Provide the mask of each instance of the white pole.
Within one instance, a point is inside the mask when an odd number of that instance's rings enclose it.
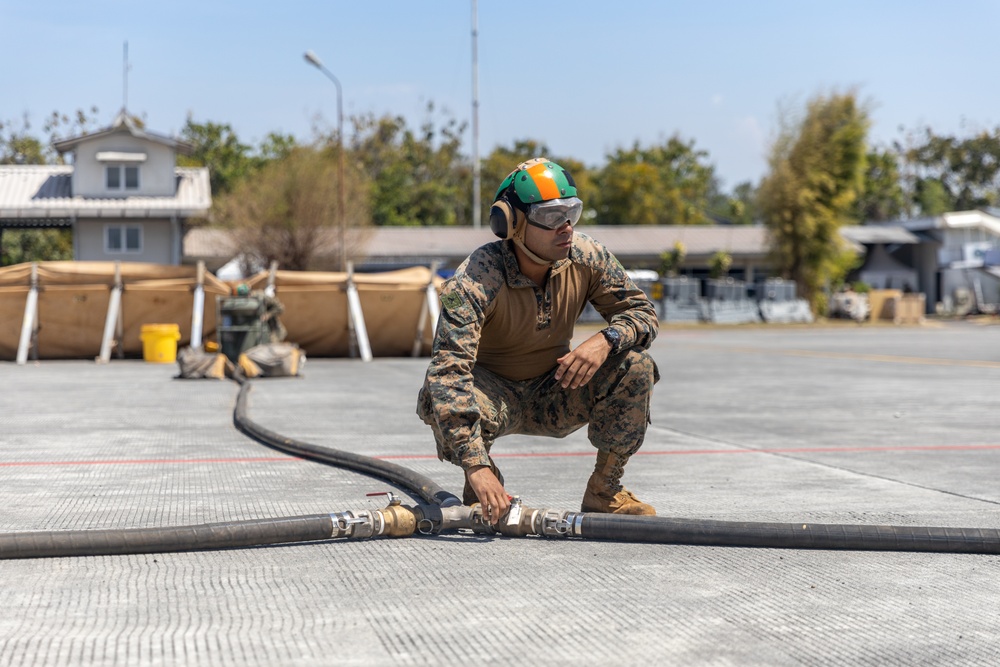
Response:
[[[192,319],[190,342],[191,347],[197,349],[202,347],[204,308],[204,278],[205,266],[203,261],[199,261],[197,267],[197,283],[194,289],[193,296]]]
[[[110,359],[112,339],[115,331],[120,304],[121,296],[121,285],[115,285],[111,291],[102,342],[99,356],[96,361],[99,363],[108,363]]]
[[[276,273],[278,266],[277,260],[272,260],[269,267],[269,272],[267,285],[265,289],[265,293],[268,297],[272,297],[275,295],[276,283]]]
[[[99,357],[95,360],[99,363],[108,363],[110,359],[112,341],[115,331],[120,308],[122,287],[120,271],[120,262],[116,262],[115,267],[115,283],[111,291]]]
[[[353,263],[348,261],[347,295],[349,311],[349,315],[363,362],[369,362],[373,359],[357,287],[353,280]]]
[[[411,354],[412,357],[419,357],[421,352],[422,346],[424,329],[428,314],[428,302],[426,298],[422,304],[420,315],[419,315],[414,343]]]
[[[473,160],[473,227],[477,229],[481,228],[481,170],[479,150],[479,120],[478,77],[478,19],[477,0],[472,0],[472,58],[473,80],[472,126]]]
[[[37,300],[38,294],[37,263],[32,263],[32,267],[29,292],[27,296],[18,349],[16,359],[17,365],[24,365],[27,360],[28,351],[30,347],[37,317]]]
[[[436,331],[440,312],[440,307],[439,298],[436,287],[433,280],[428,285],[426,291],[426,302],[429,309],[430,317],[430,324],[432,333]]]
[[[439,307],[437,291],[434,282],[434,278],[437,273],[439,262],[434,262],[431,266],[430,277],[425,290],[425,296],[418,322],[416,336],[411,356],[416,357],[420,356],[423,340],[423,335],[427,321],[428,315],[430,316],[431,331],[432,337],[436,330],[440,307]]]

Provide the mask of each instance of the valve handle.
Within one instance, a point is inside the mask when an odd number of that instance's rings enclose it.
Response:
[[[394,493],[390,491],[383,491],[381,492],[375,492],[367,493],[366,497],[388,496],[388,500],[390,505],[398,502],[398,500]]]
[[[506,521],[507,526],[516,526],[520,522],[522,511],[522,503],[519,496],[508,496],[511,504],[508,512],[507,523]]]

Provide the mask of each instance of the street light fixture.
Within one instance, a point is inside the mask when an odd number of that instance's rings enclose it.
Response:
[[[312,50],[307,50],[304,55],[304,59],[323,73],[335,84],[337,95],[337,119],[338,124],[337,141],[339,159],[338,170],[338,207],[340,258],[340,267],[342,271],[347,271],[346,220],[344,168],[343,122],[342,101],[342,89],[339,80],[325,66]]]

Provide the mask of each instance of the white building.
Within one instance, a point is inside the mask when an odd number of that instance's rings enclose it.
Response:
[[[122,260],[176,265],[183,261],[183,239],[189,219],[206,217],[212,204],[208,169],[176,167],[176,155],[190,153],[191,147],[184,142],[139,128],[123,110],[108,128],[53,143],[56,151],[70,156],[69,165],[22,165],[0,166],[0,230],[48,227],[68,227],[73,229],[74,259],[95,261]]]
[[[904,264],[915,269],[919,277],[918,291],[926,293],[929,311],[939,302],[946,310],[950,310],[959,302],[973,300],[972,307],[981,312],[995,311],[1000,303],[1000,218],[995,209],[953,212],[931,217],[892,221],[885,225],[904,228],[920,240],[917,244],[886,246],[889,253]],[[883,225],[868,225],[877,228]]]

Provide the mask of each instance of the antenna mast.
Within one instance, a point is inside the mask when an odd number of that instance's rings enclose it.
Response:
[[[123,111],[127,110],[128,90],[128,73],[129,69],[128,58],[128,43],[126,39],[124,43],[123,54],[123,104],[122,109]]]

